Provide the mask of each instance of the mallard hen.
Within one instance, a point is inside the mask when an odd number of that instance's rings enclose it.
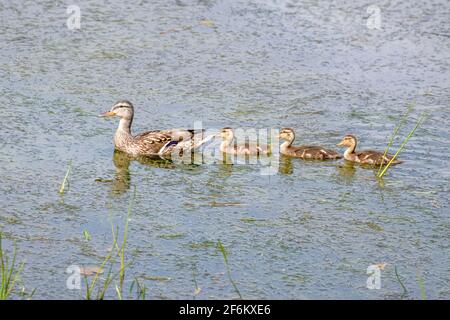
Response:
[[[122,100],[115,103],[109,111],[99,115],[102,117],[112,117],[116,116],[120,118],[119,125],[114,136],[114,144],[116,149],[134,156],[155,156],[168,157],[175,152],[181,155],[186,151],[190,152],[212,138],[208,137],[202,139],[204,130],[188,130],[184,129],[158,130],[149,131],[133,136],[131,132],[131,127],[134,115],[134,108],[131,102],[126,100]]]
[[[346,135],[343,139],[337,146],[348,147],[344,154],[344,158],[346,160],[363,164],[377,165],[386,164],[392,160],[393,156],[388,154],[384,155],[384,153],[376,151],[368,150],[356,152],[357,138],[353,135]],[[402,161],[394,160],[391,164],[397,164],[402,163]]]
[[[293,128],[282,128],[280,131],[279,138],[285,141],[281,144],[280,149],[280,153],[288,156],[301,158],[304,159],[325,160],[328,159],[337,159],[342,157],[340,154],[332,150],[327,149],[320,146],[305,145],[299,146],[292,146],[292,144],[295,139],[295,134]]]

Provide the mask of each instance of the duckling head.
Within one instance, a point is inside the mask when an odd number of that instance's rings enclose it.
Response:
[[[355,147],[357,143],[357,139],[356,138],[354,135],[349,134],[345,136],[339,144],[337,144],[337,146],[346,147]]]
[[[110,111],[104,113],[99,116],[104,117],[110,117],[117,116],[123,119],[130,120],[132,120],[134,112],[134,109],[132,103],[126,100],[122,100],[117,102],[111,107]]]
[[[222,128],[220,132],[220,135],[223,140],[228,141],[232,140],[234,136],[233,131],[233,129],[229,127],[224,127],[226,128]]]
[[[288,141],[293,141],[295,138],[295,134],[293,129],[291,128],[282,128],[278,136],[280,139]]]

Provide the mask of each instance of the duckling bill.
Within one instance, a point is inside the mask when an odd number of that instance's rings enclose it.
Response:
[[[344,158],[346,160],[363,164],[378,165],[384,165],[388,163],[392,160],[393,156],[388,154],[384,155],[384,152],[380,152],[376,151],[368,150],[356,152],[357,138],[353,135],[346,135],[343,139],[337,146],[348,147],[344,154]],[[399,164],[403,162],[399,160],[394,160],[391,164]]]

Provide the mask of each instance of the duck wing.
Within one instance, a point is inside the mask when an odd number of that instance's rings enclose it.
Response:
[[[359,160],[360,163],[367,164],[371,164],[375,165],[386,164],[391,161],[393,157],[392,155],[386,154],[376,151],[368,150],[363,151],[357,152],[357,156]],[[403,161],[395,160],[394,159],[393,164],[398,164],[402,162]]]
[[[133,140],[135,144],[139,150],[139,154],[144,155],[158,155],[159,151],[167,144],[172,141],[172,136],[170,130],[155,130],[151,131],[144,132],[135,136]]]
[[[340,154],[332,150],[327,149],[320,146],[316,146],[306,145],[305,146],[293,147],[291,149],[294,156],[306,159],[324,160],[327,159],[336,159],[341,158]]]
[[[173,129],[169,130],[163,131],[164,135],[170,136],[170,140],[165,139],[165,144],[159,149],[158,154],[163,157],[170,157],[173,153],[177,153],[180,157],[184,154],[193,152],[196,149],[202,146],[213,139],[217,135],[213,134],[206,136],[204,135],[205,129]]]

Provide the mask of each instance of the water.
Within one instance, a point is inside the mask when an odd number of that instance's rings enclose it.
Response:
[[[149,299],[191,299],[197,284],[202,289],[197,299],[237,298],[216,243],[219,239],[227,249],[232,277],[244,298],[420,299],[419,277],[423,279],[428,298],[449,299],[449,119],[450,7],[448,1],[385,1],[379,4],[381,11],[381,30],[366,27],[368,2],[290,1],[225,1],[130,1],[126,4],[114,0],[96,4],[77,0],[81,13],[81,30],[67,29],[67,1],[0,3],[0,107],[1,113],[0,148],[0,224],[8,250],[16,240],[19,261],[27,261],[22,277],[27,289],[36,288],[35,299],[59,298],[78,299],[83,293],[66,289],[66,268],[71,265],[98,265],[111,243],[110,217],[121,229],[134,188],[137,192],[128,241],[128,287],[133,276],[162,277],[167,281],[145,280]],[[384,150],[395,124],[413,100],[417,103],[401,136],[405,137],[422,112],[428,113],[428,119],[416,133],[401,156],[405,163],[388,172],[381,187],[370,169],[347,165],[342,161],[321,163],[281,158],[277,175],[264,176],[257,165],[180,165],[158,162],[141,163],[113,153],[112,137],[118,121],[105,121],[95,116],[120,99],[132,100],[136,109],[134,132],[161,128],[190,127],[198,120],[207,128],[233,127],[262,128],[294,127],[298,133],[296,143],[318,143],[332,148],[347,132],[358,135],[361,147]],[[382,274],[382,289],[366,289],[367,266],[377,263],[388,263]],[[73,165],[65,195],[57,194],[70,159]],[[395,265],[408,291],[405,295],[393,272]],[[82,237],[85,229],[93,236],[89,242]]]

